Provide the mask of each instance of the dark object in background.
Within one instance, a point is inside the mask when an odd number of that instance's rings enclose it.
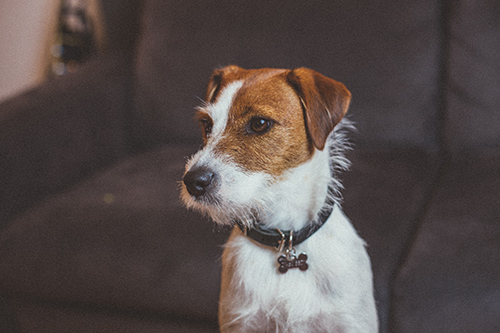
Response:
[[[52,76],[61,76],[67,73],[74,73],[79,69],[82,63],[86,61],[92,56],[97,54],[97,45],[94,22],[88,13],[88,2],[85,0],[62,0],[60,7],[55,41],[51,48],[51,53],[53,56],[51,71]]]

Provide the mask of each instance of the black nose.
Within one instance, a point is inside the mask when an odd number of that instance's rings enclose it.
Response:
[[[187,190],[192,196],[199,197],[205,194],[209,188],[213,185],[215,174],[209,169],[204,167],[200,167],[189,171],[183,176],[183,181],[186,186]]]

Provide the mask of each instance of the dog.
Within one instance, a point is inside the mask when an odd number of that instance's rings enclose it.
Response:
[[[378,322],[374,298],[371,265],[364,243],[342,211],[339,203],[341,186],[337,174],[350,166],[344,154],[348,146],[345,133],[351,122],[344,118],[352,96],[343,84],[308,68],[284,69],[245,69],[232,65],[214,71],[208,85],[204,104],[197,109],[197,117],[203,136],[203,147],[188,160],[182,182],[181,197],[186,206],[208,215],[219,225],[234,226],[222,254],[222,277],[219,310],[220,332],[364,332],[378,332]]]

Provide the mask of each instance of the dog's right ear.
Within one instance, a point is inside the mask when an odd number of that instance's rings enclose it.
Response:
[[[347,111],[351,98],[351,94],[343,84],[339,82],[324,76],[313,70],[305,68],[298,68],[289,72],[287,76],[288,81],[295,90],[299,97],[303,107],[306,127],[310,138],[314,146],[320,150],[324,149],[327,138],[334,128],[344,116]]]
[[[244,69],[235,65],[230,65],[223,68],[215,70],[212,74],[206,92],[205,101],[209,103],[213,103],[216,99],[221,90],[222,87],[225,86],[225,79],[228,75],[232,74],[236,74],[244,70]]]

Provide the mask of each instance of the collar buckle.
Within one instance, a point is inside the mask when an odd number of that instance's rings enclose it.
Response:
[[[277,231],[280,235],[281,239],[279,240],[278,241],[278,245],[275,249],[279,252],[283,252],[284,249],[287,242],[286,236],[287,235],[280,230],[281,229],[276,228]],[[287,252],[292,250],[293,248],[293,230],[291,230],[290,233],[288,241],[288,247]]]
[[[278,242],[278,247],[277,245],[276,249],[278,252],[282,252],[285,246],[286,240],[286,236],[280,229],[276,228],[277,232],[280,234],[281,238]]]

